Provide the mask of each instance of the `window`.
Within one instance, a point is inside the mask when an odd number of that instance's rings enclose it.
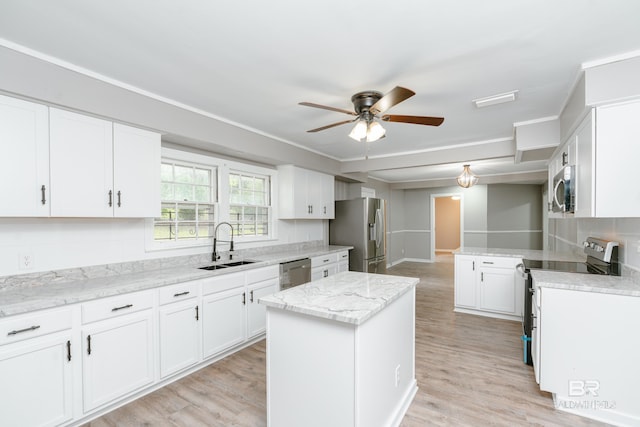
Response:
[[[270,212],[270,180],[268,176],[251,174],[240,172],[229,172],[229,221],[233,226],[238,236],[269,236]]]
[[[190,241],[212,238],[215,224],[216,204],[217,197],[216,186],[216,168],[199,165],[163,160],[161,167],[161,217],[154,220],[154,241]]]

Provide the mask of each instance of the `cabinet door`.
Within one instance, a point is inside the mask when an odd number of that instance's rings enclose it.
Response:
[[[595,164],[595,217],[640,217],[640,188],[637,184],[637,163],[640,158],[640,120],[640,101],[631,102],[600,107],[596,110],[596,131],[594,160]]]
[[[479,308],[483,310],[512,314],[516,314],[515,269],[511,268],[487,268],[483,267],[479,269],[480,275],[480,295]]]
[[[0,192],[2,199],[0,206],[0,216],[49,216],[49,135],[48,110],[46,106],[4,96],[0,96],[0,169],[4,178],[0,181]]]
[[[160,308],[159,313],[160,347],[160,374],[161,378],[165,377],[197,363],[200,358],[199,344],[200,340],[199,322],[200,316],[200,310],[197,299],[193,298],[185,301],[166,305]]]
[[[208,295],[203,298],[202,309],[203,357],[206,358],[212,356],[244,341],[245,337],[245,308],[247,299],[243,286],[232,290]]]
[[[124,396],[141,388],[153,382],[153,331],[152,310],[146,310],[137,313],[123,316],[85,326],[82,334],[83,344],[83,407],[86,412]]]
[[[262,305],[258,303],[259,298],[278,292],[279,288],[279,279],[275,278],[250,286],[248,289],[249,295],[247,309],[247,337],[250,339],[264,332],[266,328],[266,306]]]
[[[320,174],[321,176],[322,198],[321,215],[323,219],[331,219],[335,218],[335,200],[334,177],[330,175],[324,174]]]
[[[41,426],[56,426],[71,420],[73,416],[72,364],[77,362],[70,359],[71,332],[68,331],[27,340],[17,343],[0,347],[0,376],[2,383],[0,387],[0,425],[6,427]]]
[[[474,256],[462,255],[455,255],[455,306],[474,308],[476,307],[476,261]]]
[[[161,155],[160,134],[115,123],[113,127],[113,158],[114,182],[113,186],[114,196],[114,217],[156,217],[160,215],[160,175]]]
[[[112,131],[112,122],[61,110],[50,108],[50,158],[51,216],[96,217],[113,217],[113,206]]]
[[[576,150],[575,193],[576,200],[574,213],[576,217],[589,217],[593,216],[593,195],[595,174],[593,172],[593,151],[594,147],[593,140],[593,121],[590,113],[576,131]]]

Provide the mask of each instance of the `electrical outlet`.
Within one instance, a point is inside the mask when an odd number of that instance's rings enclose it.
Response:
[[[397,365],[395,371],[395,387],[398,387],[400,382],[400,365]]]
[[[33,268],[34,266],[34,258],[32,253],[30,252],[23,252],[19,254],[19,266],[18,266],[20,270],[28,270]]]

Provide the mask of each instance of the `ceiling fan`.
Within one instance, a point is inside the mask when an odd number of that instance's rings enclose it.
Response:
[[[384,137],[385,130],[376,119],[384,121],[408,123],[432,126],[440,126],[445,118],[437,117],[394,115],[382,114],[394,106],[413,96],[415,92],[400,86],[396,87],[386,94],[376,91],[363,91],[355,94],[350,98],[355,107],[353,111],[307,102],[300,102],[299,105],[339,112],[354,116],[355,118],[335,123],[306,131],[309,132],[317,132],[348,123],[357,122],[349,136],[355,140],[371,142]]]

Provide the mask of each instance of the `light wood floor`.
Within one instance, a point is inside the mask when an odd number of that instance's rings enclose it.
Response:
[[[603,424],[554,410],[550,394],[540,391],[534,379],[532,368],[522,363],[521,327],[520,323],[453,312],[453,257],[439,254],[437,263],[429,264],[405,262],[388,270],[389,274],[419,277],[416,306],[416,374],[419,390],[402,423],[403,427],[426,426],[529,426],[594,426]],[[266,426],[265,344],[264,340],[231,356],[89,423],[89,427],[118,426]]]

